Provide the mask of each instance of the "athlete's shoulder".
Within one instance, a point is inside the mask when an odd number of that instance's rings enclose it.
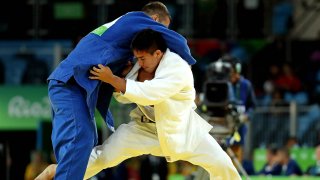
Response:
[[[164,59],[166,59],[170,64],[174,64],[179,66],[181,65],[189,67],[187,66],[189,66],[187,62],[184,60],[183,59],[181,56],[176,53],[172,51],[168,48],[165,53]]]

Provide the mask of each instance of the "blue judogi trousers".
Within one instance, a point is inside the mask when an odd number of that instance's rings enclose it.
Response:
[[[53,126],[52,139],[54,151],[58,164],[56,174],[54,179],[61,180],[83,180],[84,175],[90,154],[97,140],[97,133],[95,120],[91,118],[86,101],[86,91],[76,83],[69,82],[65,83],[60,81],[50,80],[48,89],[49,98],[52,106],[53,118],[52,122]]]

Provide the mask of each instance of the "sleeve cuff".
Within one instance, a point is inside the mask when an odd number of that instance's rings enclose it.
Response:
[[[120,94],[127,98],[130,98],[132,94],[133,85],[134,81],[130,79],[126,79],[126,92],[124,93],[120,92]]]

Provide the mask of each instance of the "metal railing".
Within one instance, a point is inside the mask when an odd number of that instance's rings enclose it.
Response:
[[[266,145],[271,144],[275,144],[279,146],[285,145],[287,138],[292,137],[297,137],[299,145],[308,146],[313,146],[319,141],[320,121],[320,110],[319,106],[315,105],[311,106],[298,106],[295,102],[291,102],[289,106],[272,107],[268,106],[264,107],[257,107],[255,110],[254,115],[249,124],[249,132],[247,145],[249,149],[268,146]]]

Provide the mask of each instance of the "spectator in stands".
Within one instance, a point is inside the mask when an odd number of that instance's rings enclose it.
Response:
[[[273,91],[275,87],[274,88],[275,84],[275,80],[278,78],[280,71],[278,66],[274,64],[272,64],[269,68],[269,73],[267,78],[268,78],[263,84],[264,91],[271,94]]]
[[[270,145],[267,150],[266,153],[266,159],[267,161],[263,168],[257,173],[260,175],[280,175],[281,173],[281,166],[278,161],[277,158],[277,154],[278,148],[276,146],[272,145]]]
[[[45,159],[44,154],[40,151],[33,151],[31,154],[31,161],[27,166],[25,172],[25,180],[34,180],[48,165],[48,164]]]
[[[264,94],[265,92],[263,99],[263,105],[270,105],[272,100],[272,96],[276,89],[275,81],[278,77],[280,72],[279,68],[276,64],[272,64],[269,68],[268,76],[267,79],[263,84]]]
[[[290,157],[290,151],[288,148],[284,147],[280,149],[279,149],[277,153],[277,157],[279,162],[281,165],[281,175],[289,176],[296,175],[300,176],[302,175],[302,171],[298,164],[295,160]]]
[[[282,68],[282,75],[281,75],[277,78],[275,82],[276,86],[282,90],[289,92],[297,92],[301,90],[301,82],[300,80],[294,73],[291,66],[288,64],[284,64]]]
[[[313,176],[320,176],[320,145],[319,143],[316,147],[315,151],[316,163],[315,165],[311,166],[307,169],[306,174]]]
[[[299,148],[299,145],[297,137],[293,136],[290,136],[286,141],[286,148],[290,149],[289,150],[293,148]]]
[[[272,94],[272,97],[270,105],[274,107],[281,106],[286,106],[289,104],[285,102],[283,96],[283,91],[277,88],[276,88]]]

